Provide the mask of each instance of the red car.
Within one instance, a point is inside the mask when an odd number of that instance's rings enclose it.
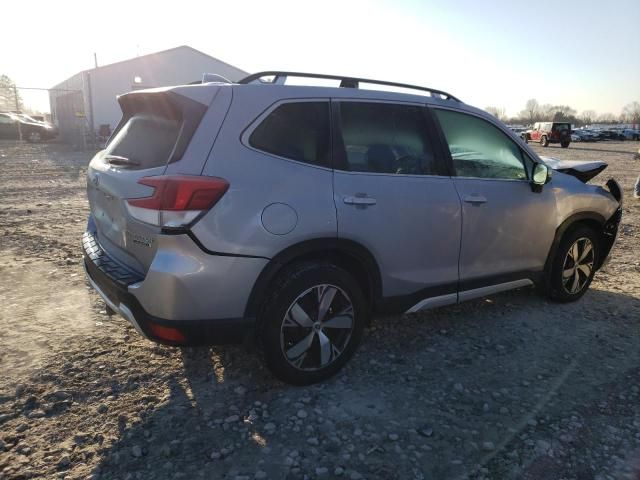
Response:
[[[567,148],[571,141],[571,124],[566,122],[536,122],[533,129],[523,133],[523,140],[526,142],[530,141],[539,142],[543,147],[547,147],[551,143],[560,143],[562,148]]]

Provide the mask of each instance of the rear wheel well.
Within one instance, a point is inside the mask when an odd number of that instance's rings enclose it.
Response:
[[[245,318],[257,318],[274,282],[280,274],[296,263],[327,262],[334,264],[351,274],[359,285],[366,300],[369,311],[373,309],[376,299],[381,296],[381,282],[378,266],[373,257],[367,250],[357,244],[345,244],[342,249],[338,247],[322,248],[305,248],[305,246],[294,246],[273,258],[269,264],[265,267],[254,284],[245,312]]]

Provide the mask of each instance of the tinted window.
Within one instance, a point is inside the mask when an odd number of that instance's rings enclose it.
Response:
[[[251,136],[249,142],[254,148],[280,156],[316,165],[329,166],[330,137],[329,128],[329,102],[300,102],[298,103],[288,103],[281,105],[268,115],[254,131]]]
[[[437,116],[447,141],[452,158],[455,172],[457,176],[468,177],[506,179],[526,179],[527,175],[522,161],[521,151],[518,145],[497,128],[488,122],[480,118],[462,113],[445,110],[435,110]]]
[[[421,107],[380,103],[342,102],[340,106],[341,128],[345,159],[341,168],[351,171],[399,174],[438,175],[432,148],[427,135],[427,127],[425,113]]]
[[[109,143],[106,149],[106,155],[122,156],[136,163],[135,168],[142,169],[165,165],[168,161],[179,135],[182,122],[178,119],[171,119],[157,115],[142,113],[131,116]]]

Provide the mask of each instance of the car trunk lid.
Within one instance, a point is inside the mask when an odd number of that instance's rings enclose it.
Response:
[[[187,175],[197,175],[201,173],[216,132],[200,132],[198,128],[210,103],[214,101],[220,88],[212,85],[203,86],[154,89],[125,94],[118,98],[123,114],[122,118],[104,150],[96,154],[89,164],[87,188],[89,202],[100,245],[111,256],[136,271],[145,274],[154,258],[157,247],[156,239],[162,227],[133,217],[127,200],[153,196],[154,187],[139,182],[145,177],[153,177],[165,174],[169,167]],[[201,141],[208,144],[190,148],[190,142],[197,136],[202,136]]]

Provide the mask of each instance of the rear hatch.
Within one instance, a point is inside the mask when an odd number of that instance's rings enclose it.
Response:
[[[566,140],[570,140],[571,128],[570,123],[554,123],[552,127],[552,138],[556,138],[562,140],[562,141]]]
[[[230,102],[231,89],[213,85],[203,85],[147,90],[125,94],[118,98],[123,116],[106,147],[91,160],[88,170],[87,187],[91,213],[100,245],[112,257],[141,274],[146,273],[154,257],[157,247],[156,239],[162,228],[151,220],[147,221],[139,215],[134,219],[128,199],[145,198],[153,196],[155,188],[143,177],[154,177],[162,175],[168,170],[185,175],[200,175],[222,119]],[[223,105],[211,114],[221,117],[218,121],[209,122],[206,129],[198,127],[209,120],[208,106],[219,100]],[[228,91],[220,95],[221,90]]]

